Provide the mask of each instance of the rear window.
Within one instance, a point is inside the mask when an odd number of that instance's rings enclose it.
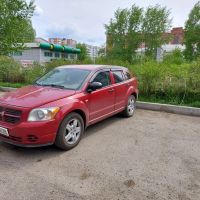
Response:
[[[124,81],[123,72],[121,71],[112,71],[114,77],[115,83],[120,83]]]
[[[132,78],[131,74],[127,71],[124,72],[125,80],[128,80]]]

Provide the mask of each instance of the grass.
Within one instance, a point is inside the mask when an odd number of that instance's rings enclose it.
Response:
[[[20,88],[27,85],[26,83],[14,83],[4,82],[0,82],[0,87],[7,87],[16,88]]]
[[[200,106],[200,101],[195,101],[191,103],[181,103],[177,101],[179,100],[175,99],[171,100],[165,98],[161,98],[153,96],[147,96],[139,95],[139,101],[149,102],[152,103],[156,103],[167,104],[183,106],[188,106],[195,107],[199,108]],[[16,88],[20,88],[27,85],[26,83],[12,83],[4,82],[0,82],[0,87],[7,87]]]
[[[146,97],[148,96],[145,96],[139,95],[139,99],[138,100],[140,101],[152,103],[168,104],[172,105],[183,106],[193,107],[200,108],[200,99],[198,102],[198,100],[193,102],[187,103],[180,103],[177,99],[171,100],[169,100],[165,98],[156,98],[152,96]]]
[[[163,62],[157,62],[153,60],[149,59],[144,59],[140,61],[132,63],[133,64],[119,60],[111,60],[107,58],[100,58],[96,60],[96,64],[115,65],[119,65],[128,67],[131,72],[137,77],[139,85],[140,97],[139,99],[142,101],[168,104],[185,106],[200,107],[200,58],[193,62],[188,62],[183,59],[181,55],[173,54],[166,57]],[[27,68],[23,68],[21,64],[7,57],[0,57],[0,86],[7,87],[19,88],[26,85],[30,84],[39,77],[58,66],[69,64],[86,64],[90,61],[73,61],[73,63],[65,60],[56,60],[46,64],[47,65],[40,65],[35,63],[33,67]]]

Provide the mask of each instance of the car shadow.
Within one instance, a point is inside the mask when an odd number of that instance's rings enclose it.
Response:
[[[1,142],[0,145],[0,162],[2,162],[4,158],[12,160],[16,160],[21,161],[19,160],[36,161],[40,162],[40,160],[43,160],[61,155],[68,152],[61,150],[54,145],[41,147],[33,148],[26,148],[14,146],[6,143]],[[125,119],[120,115],[116,115],[114,116],[106,119],[102,121],[88,127],[85,132],[83,139],[85,139],[91,135],[101,133],[101,131],[105,129],[109,126],[119,122],[120,121]],[[72,152],[77,150],[75,147],[74,149],[70,150],[70,153],[74,153]],[[78,144],[81,145],[81,144],[82,143]]]
[[[94,124],[94,125],[89,126],[86,130],[84,135],[83,138],[86,138],[93,134],[97,134],[97,132],[99,132],[105,129],[111,125],[112,125],[119,122],[120,121],[125,120],[125,118],[120,114],[116,114],[118,115],[115,115],[111,117],[99,122]]]

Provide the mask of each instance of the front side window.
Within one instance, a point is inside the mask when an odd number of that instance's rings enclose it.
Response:
[[[124,81],[124,79],[122,71],[112,71],[114,77],[115,83],[120,83]]]
[[[98,73],[96,77],[94,78],[92,82],[98,82],[102,83],[103,87],[109,86],[111,84],[110,75],[109,71],[106,71]]]
[[[51,71],[45,75],[36,82],[37,85],[46,86],[56,87],[66,89],[76,90],[80,88],[87,78],[91,71],[90,70],[80,69],[60,68],[58,68]]]

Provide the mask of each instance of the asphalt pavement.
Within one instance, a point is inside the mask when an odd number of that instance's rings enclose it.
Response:
[[[133,118],[126,119],[119,116],[112,117],[88,128],[84,137],[79,145],[73,150],[66,152],[60,150],[53,146],[33,149],[18,148],[11,145],[0,143],[0,200],[63,200],[106,200],[108,199],[115,200],[200,200],[200,118],[158,112],[138,110]]]

